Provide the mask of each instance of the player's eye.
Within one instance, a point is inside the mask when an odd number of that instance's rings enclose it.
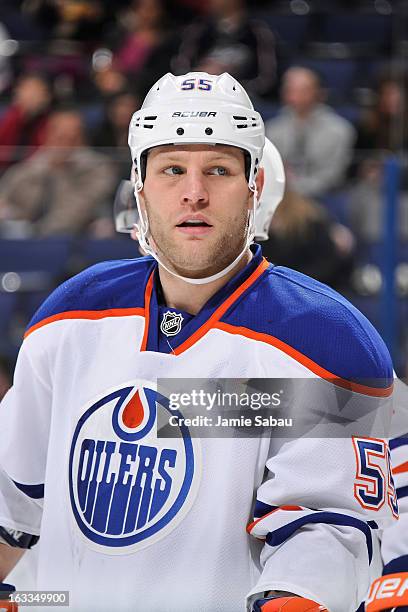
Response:
[[[171,176],[179,175],[183,174],[183,170],[181,167],[177,166],[171,166],[169,167],[164,169],[164,173]]]
[[[225,167],[221,166],[217,166],[210,169],[209,173],[218,176],[224,176],[228,175],[228,171]]]

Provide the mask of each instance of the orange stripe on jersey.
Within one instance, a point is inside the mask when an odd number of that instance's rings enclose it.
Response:
[[[140,351],[146,351],[148,337],[150,318],[150,305],[153,288],[154,272],[153,270],[150,276],[146,285],[144,302],[145,308],[144,307],[145,317],[145,324],[143,337]]]
[[[262,612],[329,612],[328,608],[317,603],[316,601],[298,596],[293,596],[285,597],[280,596],[269,601],[261,606]]]
[[[212,328],[217,326],[216,324],[219,320],[235,301],[260,277],[269,266],[270,264],[264,258],[251,275],[214,311],[210,318],[183,343],[178,347],[174,349],[173,353],[177,355],[181,354],[194,344]]]
[[[399,474],[408,472],[408,461],[406,462],[393,468],[392,471],[393,474]]]
[[[144,308],[119,308],[117,309],[111,309],[96,311],[79,310],[75,311],[68,311],[56,314],[46,318],[29,328],[24,334],[24,338],[28,337],[31,333],[44,326],[57,321],[74,319],[97,320],[113,317],[136,316],[144,316]]]
[[[279,510],[290,511],[302,511],[304,508],[294,505],[285,505],[274,509],[268,513],[259,518],[255,520],[247,526],[246,530],[249,534],[250,533],[256,524],[263,520],[267,517],[279,511]]]
[[[257,341],[261,341],[273,346],[285,353],[319,376],[320,378],[328,380],[338,386],[359,393],[375,397],[387,397],[391,395],[393,388],[393,384],[385,388],[380,388],[372,387],[349,381],[335,375],[324,368],[305,355],[276,337],[240,326],[236,326],[222,322],[219,322],[212,326],[228,333],[243,336]]]

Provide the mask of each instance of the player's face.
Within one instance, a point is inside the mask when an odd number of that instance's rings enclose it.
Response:
[[[152,149],[148,156],[145,182],[141,195],[141,204],[147,212],[154,247],[165,263],[170,265],[181,275],[191,277],[205,277],[223,269],[239,255],[245,243],[247,228],[248,211],[252,206],[252,196],[245,177],[244,151],[234,147],[218,145],[179,145],[175,146],[162,146]]]

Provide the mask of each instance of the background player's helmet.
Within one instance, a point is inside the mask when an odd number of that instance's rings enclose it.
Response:
[[[265,143],[261,165],[264,169],[264,176],[265,176],[263,189],[255,215],[255,236],[256,240],[263,241],[268,239],[269,227],[274,213],[277,207],[283,198],[285,186],[285,176],[283,163],[279,152],[269,139],[265,137]]]
[[[145,99],[141,108],[132,117],[129,128],[129,142],[133,163],[135,188],[134,192],[138,209],[137,234],[141,248],[153,256],[168,272],[192,284],[202,284],[210,282],[227,274],[245,253],[255,236],[255,214],[258,204],[255,179],[261,162],[265,140],[263,119],[255,110],[244,88],[228,72],[218,76],[202,72],[192,72],[178,77],[168,72],[151,88]],[[210,277],[197,279],[182,277],[165,266],[149,242],[149,220],[140,205],[138,194],[142,190],[145,177],[147,156],[149,150],[155,146],[185,144],[202,144],[220,144],[233,146],[244,150],[246,163],[246,175],[249,189],[254,192],[253,208],[248,214],[247,238],[245,246],[237,258],[225,269]]]

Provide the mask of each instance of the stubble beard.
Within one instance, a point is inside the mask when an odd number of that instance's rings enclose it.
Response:
[[[248,209],[241,208],[242,213],[228,221],[228,230],[222,235],[215,237],[210,237],[185,240],[176,240],[163,229],[160,218],[155,215],[149,202],[145,200],[146,207],[149,223],[150,234],[154,243],[153,247],[163,262],[177,273],[188,278],[204,278],[212,275],[224,269],[235,260],[244,248],[248,230]]]

